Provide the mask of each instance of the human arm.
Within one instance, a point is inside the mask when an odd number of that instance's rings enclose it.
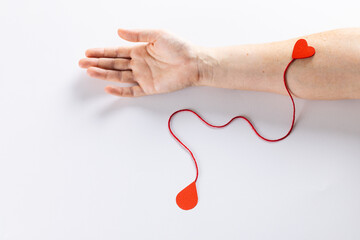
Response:
[[[193,45],[166,32],[158,30],[119,30],[119,35],[126,40],[134,42],[147,42],[143,44],[129,47],[90,49],[86,52],[87,58],[80,60],[79,65],[88,69],[88,75],[98,78],[113,81],[134,83],[133,87],[108,86],[106,92],[119,96],[141,96],[169,92],[182,89],[191,86],[208,86],[233,89],[271,92],[281,94],[288,94],[283,86],[282,75],[287,64],[291,59],[291,55],[294,44],[298,39],[303,38],[317,50],[315,56],[307,59],[302,59],[293,63],[287,74],[287,82],[290,90],[296,97],[308,99],[360,99],[360,28],[349,28],[347,29],[338,29],[277,42],[257,44],[247,44],[235,46],[206,48]]]

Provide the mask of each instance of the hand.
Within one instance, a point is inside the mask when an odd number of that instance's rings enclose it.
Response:
[[[189,44],[162,30],[132,30],[118,29],[118,35],[122,38],[131,42],[148,42],[144,44],[132,46],[125,46],[114,48],[102,48],[88,49],[86,52],[86,58],[79,60],[79,66],[83,68],[87,68],[87,73],[92,77],[110,81],[125,83],[132,83],[135,85],[128,87],[112,86],[108,86],[104,89],[107,93],[123,97],[135,97],[170,92],[182,89],[196,84],[199,80],[199,67],[198,48]]]

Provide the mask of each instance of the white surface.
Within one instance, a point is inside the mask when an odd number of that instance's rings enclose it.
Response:
[[[193,150],[199,162],[199,204],[193,211],[184,212],[175,205],[175,195],[192,180],[195,174],[192,159],[172,138],[167,129],[167,121],[170,114],[177,109],[191,107],[213,123],[223,123],[236,114],[244,114],[250,117],[262,133],[269,137],[281,136],[289,128],[291,107],[288,97],[271,94],[207,88],[193,88],[170,94],[133,99],[119,99],[105,94],[102,89],[107,83],[87,77],[77,64],[87,48],[129,44],[117,38],[116,28],[163,28],[199,45],[215,46],[275,41],[341,27],[360,27],[357,1],[343,1],[334,3],[330,1],[233,1],[119,1],[110,0],[96,1],[18,1],[2,0],[0,6],[1,51],[0,68],[0,240],[113,239],[253,239],[299,240],[308,239],[360,239],[360,126],[359,100],[335,101],[307,101],[296,99],[298,109],[296,127],[290,138],[278,143],[267,143],[258,138],[243,121],[238,121],[224,130],[209,129],[187,112],[174,118],[174,130]]]

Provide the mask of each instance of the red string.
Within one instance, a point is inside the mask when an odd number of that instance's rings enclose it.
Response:
[[[291,126],[289,130],[283,137],[276,139],[269,139],[262,136],[259,133],[251,122],[250,120],[243,116],[236,116],[234,117],[224,125],[214,125],[209,123],[200,116],[199,114],[192,110],[188,109],[182,109],[174,112],[169,118],[168,123],[168,127],[171,134],[190,154],[194,162],[196,169],[196,177],[194,181],[196,182],[198,178],[199,172],[197,162],[191,150],[174,134],[171,128],[171,120],[175,114],[182,112],[190,112],[194,114],[202,121],[207,125],[214,128],[221,128],[225,127],[230,124],[233,120],[238,119],[244,119],[251,127],[256,134],[258,136],[262,139],[269,142],[275,142],[280,141],[286,138],[291,132],[294,126],[295,118],[295,104],[292,96],[288,88],[286,78],[286,73],[289,67],[295,60],[295,58],[293,58],[288,64],[284,71],[283,77],[284,81],[284,85],[292,102],[293,109],[293,113]]]

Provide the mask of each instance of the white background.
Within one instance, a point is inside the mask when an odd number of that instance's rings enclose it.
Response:
[[[124,45],[129,44],[117,37],[117,28],[162,28],[198,45],[219,46],[277,41],[342,27],[360,27],[357,1],[236,1],[196,1],[126,0],[47,1],[43,0],[19,1],[2,0],[0,6],[0,240],[10,240],[149,239],[249,239],[253,240],[360,239],[360,112],[360,100],[318,101],[295,100],[298,108],[296,127],[288,139],[277,143],[264,142],[255,135],[244,121],[238,121],[225,129],[215,130],[205,126],[189,112],[174,117],[174,131],[194,152],[199,162],[200,174],[198,182],[199,204],[193,211],[181,211],[175,203],[175,195],[194,179],[195,173],[191,158],[170,135],[167,128],[167,119],[172,112],[181,108],[192,108],[214,124],[222,124],[238,113],[249,116],[263,135],[272,138],[282,136],[288,129],[291,119],[291,107],[289,97],[267,93],[208,88],[192,88],[168,94],[133,99],[117,98],[104,93],[105,82],[88,77],[77,65],[87,48]]]

